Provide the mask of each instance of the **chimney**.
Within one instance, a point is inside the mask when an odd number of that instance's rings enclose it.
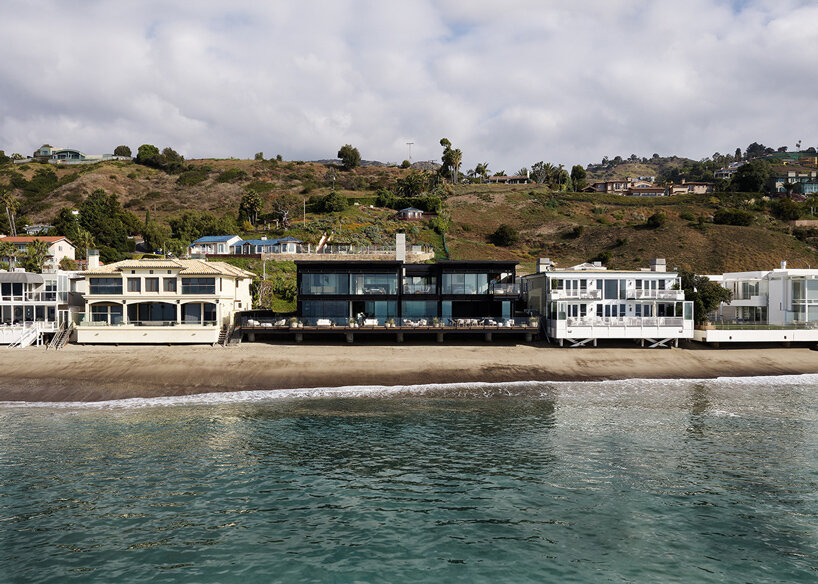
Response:
[[[552,270],[554,268],[554,264],[551,262],[550,258],[538,258],[536,265],[536,272],[541,273]]]
[[[87,249],[87,270],[94,270],[99,268],[99,251],[95,249]]]
[[[780,266],[781,270],[786,270],[787,268],[787,262],[786,260],[780,262]]]
[[[666,260],[663,258],[657,258],[650,261],[650,270],[654,272],[666,272]]]
[[[404,232],[396,232],[396,238],[395,257],[396,261],[402,262],[406,262],[406,237]]]

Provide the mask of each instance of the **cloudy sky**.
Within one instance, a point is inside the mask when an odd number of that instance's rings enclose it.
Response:
[[[357,146],[365,159],[401,162],[413,141],[412,160],[439,159],[444,135],[463,151],[464,170],[487,160],[491,169],[512,172],[539,160],[568,164],[598,162],[605,156],[676,154],[698,159],[758,141],[770,146],[818,145],[818,3],[814,0],[473,0],[177,1],[157,0],[115,1],[0,0],[0,37],[4,48],[0,64],[0,150],[30,154],[44,142],[94,153],[111,152],[117,144],[171,146],[187,157],[251,157],[255,152],[307,160],[331,158],[345,142]]]

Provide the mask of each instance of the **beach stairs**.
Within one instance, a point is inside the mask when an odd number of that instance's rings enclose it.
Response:
[[[31,328],[25,329],[14,343],[9,344],[9,348],[25,348],[38,341],[42,334],[40,330],[35,327]]]
[[[58,330],[52,338],[50,342],[46,347],[46,350],[51,349],[58,350],[64,347],[69,341],[73,328],[73,323],[69,325],[62,323]]]
[[[225,346],[226,341],[229,337],[230,331],[230,325],[226,324],[222,326],[222,327],[217,340],[214,346]]]

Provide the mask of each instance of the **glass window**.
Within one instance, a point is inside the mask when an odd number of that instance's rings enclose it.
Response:
[[[146,292],[159,292],[159,278],[146,278],[145,281],[146,286],[145,287]]]
[[[349,318],[350,314],[349,303],[345,301],[319,300],[302,301],[302,316],[306,318]]]
[[[613,279],[609,280],[604,280],[604,299],[618,299],[618,280]]]
[[[183,315],[182,318],[184,322],[189,323],[199,323],[201,320],[201,303],[189,303],[182,306],[182,311]]]
[[[432,276],[408,276],[404,278],[404,294],[432,294],[436,293],[436,277]]]
[[[182,294],[215,294],[215,278],[199,277],[201,278],[182,278]]]
[[[89,278],[89,294],[122,294],[122,278]]]
[[[429,319],[437,316],[437,301],[402,301],[402,313],[404,318],[425,318]]]
[[[377,295],[392,295],[397,294],[397,274],[353,274],[351,277],[351,294],[370,295],[374,294]]]
[[[176,278],[164,278],[164,292],[177,292],[177,282]]]
[[[127,288],[128,292],[141,292],[141,279],[137,277],[138,278],[127,278]]]
[[[301,294],[313,294],[317,295],[324,294],[344,295],[349,293],[349,274],[344,273],[338,274],[308,274],[302,274],[301,287]]]

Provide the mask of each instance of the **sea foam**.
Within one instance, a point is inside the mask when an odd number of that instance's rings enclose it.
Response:
[[[590,381],[533,381],[511,382],[478,382],[384,386],[380,385],[366,385],[203,393],[186,395],[130,398],[89,402],[46,402],[0,401],[0,407],[6,408],[23,407],[27,408],[92,409],[125,409],[182,406],[252,403],[284,400],[420,397],[440,399],[484,399],[518,397],[533,399],[544,398],[582,398],[593,395],[596,400],[616,399],[625,395],[643,394],[700,384],[748,388],[766,384],[787,385],[818,385],[818,374],[679,379],[654,378]]]

